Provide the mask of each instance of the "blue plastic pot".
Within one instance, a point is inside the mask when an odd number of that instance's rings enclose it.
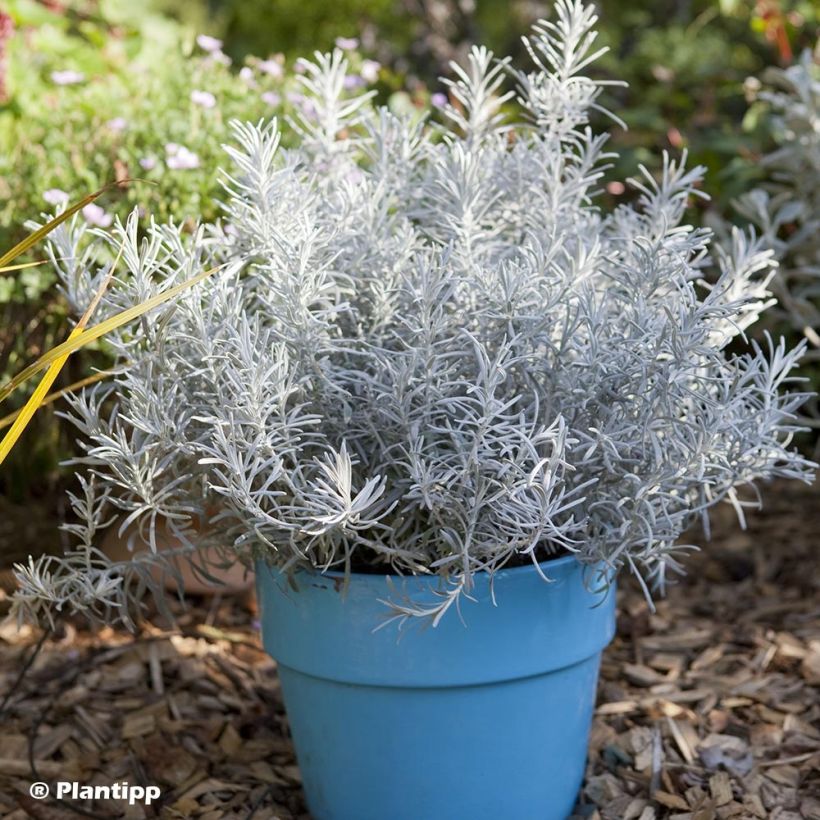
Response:
[[[563,820],[571,813],[583,776],[601,652],[614,635],[614,589],[606,597],[586,591],[581,565],[571,556],[541,564],[552,583],[546,583],[532,566],[503,570],[495,574],[493,606],[487,577],[477,577],[472,601],[463,601],[460,613],[450,611],[435,629],[412,623],[399,632],[394,623],[374,633],[388,613],[383,601],[403,592],[416,602],[432,602],[436,581],[422,577],[394,577],[392,591],[383,575],[353,575],[344,597],[340,574],[297,574],[295,591],[279,572],[258,564],[257,579],[264,647],[278,662],[282,689],[309,809],[316,820]]]

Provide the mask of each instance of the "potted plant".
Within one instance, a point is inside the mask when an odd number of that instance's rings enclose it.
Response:
[[[448,129],[408,121],[371,106],[368,94],[344,96],[346,62],[339,51],[304,64],[305,115],[296,124],[302,147],[283,152],[277,124],[235,124],[224,226],[203,226],[190,236],[170,225],[152,225],[140,241],[135,220],[96,235],[103,247],[121,245],[130,274],[108,292],[106,310],[171,286],[201,266],[223,266],[208,284],[178,299],[172,311],[112,337],[120,368],[112,385],[90,389],[72,402],[88,472],[73,500],[78,551],[18,568],[18,615],[44,620],[61,607],[130,620],[145,586],[163,592],[150,564],[169,556],[156,548],[157,532],[171,534],[178,549],[256,565],[265,646],[277,660],[309,806],[316,818],[565,817],[581,783],[599,656],[613,632],[615,574],[623,568],[642,580],[648,597],[677,571],[680,533],[718,501],[745,506],[736,488],[776,475],[810,479],[812,465],[790,446],[801,394],[780,392],[801,352],[742,345],[743,330],[767,307],[772,256],[739,231],[713,285],[703,284],[710,234],[680,223],[702,176],[666,158],[660,180],[644,174],[636,203],[604,214],[594,199],[609,156],[587,121],[603,85],[582,73],[596,57],[593,8],[573,0],[559,0],[554,20],[540,23],[526,43],[535,69],[521,72],[478,47],[449,83]],[[67,293],[80,304],[99,276],[76,224],[59,234],[57,253]],[[96,549],[101,529],[114,513],[153,550],[130,562],[111,563]],[[522,121],[509,123],[504,108],[515,92]]]

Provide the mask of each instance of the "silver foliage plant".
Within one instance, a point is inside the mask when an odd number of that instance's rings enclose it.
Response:
[[[157,532],[172,532],[182,554],[209,545],[227,561],[265,559],[278,567],[437,575],[438,598],[428,609],[393,600],[396,615],[440,617],[472,589],[476,574],[569,552],[588,565],[606,567],[590,583],[605,584],[624,566],[656,588],[679,569],[677,540],[688,525],[722,499],[743,507],[737,488],[774,475],[809,479],[812,466],[790,447],[800,393],[782,391],[800,354],[778,342],[737,352],[734,342],[768,305],[773,256],[749,235],[736,231],[715,283],[703,283],[710,233],[680,223],[702,174],[666,158],[661,178],[637,180],[638,204],[606,214],[594,203],[609,155],[588,124],[603,85],[584,74],[596,57],[593,8],[575,0],[558,0],[553,20],[541,22],[527,41],[534,68],[524,73],[478,47],[450,81],[449,130],[404,121],[360,96],[344,96],[345,61],[339,52],[305,63],[304,90],[312,104],[294,127],[302,134],[300,150],[283,151],[277,124],[234,124],[233,171],[225,176],[226,222],[188,235],[172,225],[151,225],[139,239],[136,216],[88,242],[77,222],[60,233],[52,252],[70,300],[82,309],[106,268],[93,261],[123,245],[126,274],[111,291],[104,310],[113,311],[171,286],[208,266],[221,265],[220,273],[178,300],[173,309],[118,332],[111,339],[119,364],[116,378],[73,399],[71,416],[84,442],[74,552],[18,566],[18,615],[46,621],[62,608],[128,621],[144,588],[159,590],[155,564],[173,568],[174,554],[157,553]],[[100,533],[115,520],[151,549],[126,562],[111,562],[99,551]],[[501,106],[514,93],[523,111],[522,122],[507,122]]]
[[[816,55],[806,50],[795,64],[785,69],[771,68],[764,74],[763,83],[755,79],[749,82],[758,101],[768,106],[770,129],[778,148],[761,160],[768,182],[743,196],[736,204],[738,211],[755,225],[774,250],[780,266],[771,288],[780,303],[777,313],[787,318],[795,329],[804,333],[811,343],[809,359],[820,360],[820,63],[820,49]]]

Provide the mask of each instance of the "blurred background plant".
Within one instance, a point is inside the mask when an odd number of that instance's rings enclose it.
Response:
[[[752,104],[746,119],[753,121],[764,119],[777,147],[761,158],[760,165],[766,177],[760,186],[742,195],[734,204],[738,213],[753,223],[776,251],[781,267],[771,289],[780,301],[776,315],[788,322],[793,331],[805,335],[812,346],[807,358],[812,361],[820,360],[820,211],[820,67],[815,56],[807,49],[795,64],[785,69],[769,68],[760,79],[750,78],[746,85]]]
[[[803,360],[802,372],[815,392],[820,386],[820,76],[819,49],[813,53],[806,49],[794,64],[784,69],[771,67],[759,78],[748,78],[746,86],[751,103],[746,119],[747,123],[763,122],[775,148],[760,158],[759,167],[765,176],[758,186],[736,199],[732,212],[711,214],[710,221],[724,237],[728,237],[730,221],[748,220],[775,251],[779,264],[778,272],[770,287],[778,303],[769,320],[761,327],[779,335],[806,336],[809,348]],[[820,404],[816,396],[804,408],[814,429],[820,429]],[[814,434],[815,458],[820,449],[820,440]]]
[[[355,72],[349,83],[373,85],[395,111],[414,112],[446,103],[447,88],[438,79],[451,59],[463,62],[469,42],[485,42],[497,53],[521,57],[520,35],[552,9],[550,0],[509,0],[501,14],[496,0],[311,0],[142,0],[8,0],[0,8],[0,250],[20,239],[25,221],[126,175],[151,180],[105,197],[85,213],[86,220],[101,227],[136,204],[159,217],[184,221],[216,219],[221,195],[216,172],[229,118],[249,120],[285,114],[300,103],[292,82],[296,58],[340,44],[348,51]],[[599,0],[601,40],[613,50],[600,61],[604,76],[628,80],[629,88],[610,88],[602,102],[624,119],[630,130],[612,129],[612,145],[620,154],[612,179],[634,174],[641,161],[653,170],[662,150],[689,150],[689,163],[707,166],[706,187],[713,201],[687,218],[696,224],[707,219],[738,218],[731,204],[752,188],[761,189],[774,203],[786,184],[777,156],[794,125],[778,102],[745,81],[752,77],[779,84],[781,94],[791,94],[767,69],[786,69],[817,42],[818,8],[812,0]],[[54,343],[67,313],[52,272],[45,265],[0,276],[0,382]],[[51,513],[60,501],[58,460],[71,452],[71,442],[54,419],[57,403],[41,412],[0,475],[0,496],[23,505],[43,496]],[[107,360],[104,351],[72,357],[60,383],[76,380]],[[608,184],[606,201],[612,206],[631,195],[619,182]],[[779,242],[789,242],[796,222],[779,229]],[[801,196],[817,189],[800,171]],[[815,294],[801,291],[800,299],[815,300]]]

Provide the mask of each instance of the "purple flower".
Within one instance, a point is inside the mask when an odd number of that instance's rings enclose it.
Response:
[[[298,92],[287,92],[286,97],[287,101],[302,111],[305,115],[310,116],[315,115],[316,111],[316,108],[313,102],[302,94]]]
[[[215,108],[216,103],[216,98],[211,92],[200,90],[193,90],[191,93],[190,98],[193,103],[207,109]]]
[[[431,95],[431,103],[434,107],[441,108],[445,107],[449,101],[447,95],[441,92],[436,92]]]
[[[72,70],[61,70],[59,71],[53,71],[50,76],[52,81],[58,85],[63,86],[81,83],[85,80],[85,75],[80,72]]]
[[[250,85],[255,85],[255,79],[253,71],[250,67],[246,66],[239,71],[239,76],[242,80]]]
[[[316,106],[313,101],[305,97],[297,104],[304,115],[308,117],[315,117],[317,114]]]
[[[91,202],[82,209],[82,213],[87,222],[92,225],[103,228],[109,227],[113,221],[111,216],[104,211],[103,208]]]
[[[271,106],[276,107],[281,104],[281,96],[275,92],[269,91],[261,94],[262,101]]]
[[[221,51],[223,43],[221,40],[205,34],[199,34],[196,39],[197,44],[206,52],[213,53]]]
[[[199,156],[184,146],[179,145],[175,143],[168,143],[166,146],[166,163],[169,168],[176,170],[187,170],[194,169],[199,167]]]
[[[353,50],[358,47],[359,43],[358,39],[352,38],[338,37],[335,41],[335,46],[342,50]]]
[[[115,117],[107,122],[106,125],[110,130],[117,132],[125,130],[128,126],[128,122],[125,118],[121,117]]]
[[[66,203],[69,199],[69,195],[65,191],[55,188],[46,190],[43,194],[43,198],[48,204],[55,205]]]
[[[145,170],[151,170],[155,168],[157,164],[157,158],[152,155],[140,159],[139,162],[140,166]]]
[[[217,63],[221,64],[225,66],[229,66],[233,63],[230,57],[221,51],[216,51],[210,54],[210,60]]]
[[[344,88],[350,90],[365,85],[365,81],[362,76],[354,75],[345,75],[343,82]]]
[[[259,70],[277,79],[282,78],[284,72],[281,63],[275,59],[270,59],[259,62]]]
[[[374,83],[378,80],[379,72],[381,66],[379,62],[368,59],[364,59],[361,70],[361,77],[368,83]]]

